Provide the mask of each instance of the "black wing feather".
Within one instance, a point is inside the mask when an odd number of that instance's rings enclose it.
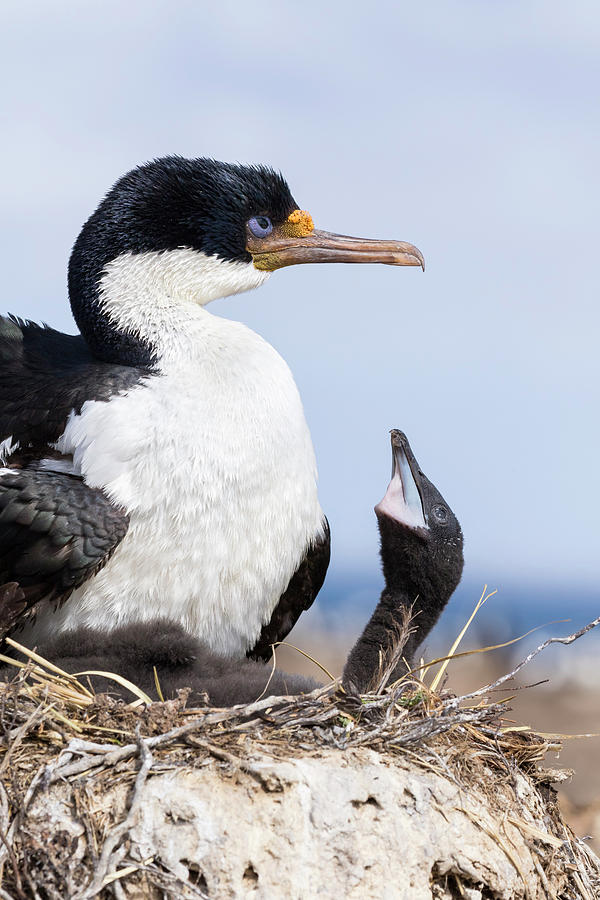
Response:
[[[264,625],[256,643],[246,655],[253,659],[269,660],[272,655],[272,645],[284,639],[292,629],[302,612],[307,610],[312,604],[323,584],[330,559],[330,530],[328,521],[324,517],[323,526],[323,536],[311,545],[272,614],[270,621]]]
[[[63,473],[28,468],[5,474],[0,478],[0,632],[6,633],[20,617],[42,599],[63,600],[104,565],[127,531],[129,518],[122,510],[112,505],[102,491],[88,487],[81,478]]]
[[[136,385],[146,376],[150,374],[150,370],[106,363],[94,358],[81,335],[68,335],[47,327],[12,317],[0,317],[0,441],[12,436],[14,444],[18,441],[22,448],[32,445],[43,445],[56,440],[63,433],[69,414],[73,409],[77,414],[86,400],[108,400],[112,396]]]

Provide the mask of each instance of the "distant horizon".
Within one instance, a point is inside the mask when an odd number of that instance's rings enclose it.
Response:
[[[600,615],[600,590],[583,583],[577,586],[569,583],[518,580],[506,578],[496,584],[471,575],[463,578],[444,612],[444,620],[463,619],[472,611],[487,585],[487,593],[496,592],[486,605],[480,619],[493,620],[497,628],[500,621],[507,632],[516,627],[530,628],[555,619],[578,619],[582,625]],[[384,584],[383,577],[377,569],[358,567],[328,575],[317,600],[319,613],[326,620],[337,618],[341,609],[348,616],[362,621],[375,604]]]

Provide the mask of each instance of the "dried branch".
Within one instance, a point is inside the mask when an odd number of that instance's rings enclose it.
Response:
[[[139,727],[136,731],[136,744],[141,760],[141,765],[134,784],[129,811],[124,821],[113,828],[106,838],[95,871],[91,884],[82,892],[74,897],[73,900],[90,900],[98,894],[105,886],[105,880],[116,867],[117,863],[123,858],[118,852],[121,841],[128,833],[130,829],[136,822],[141,802],[143,788],[153,763],[153,758],[148,746],[148,742],[141,737]]]
[[[446,709],[455,709],[463,702],[477,697],[486,695],[491,691],[510,680],[541,652],[551,645],[557,643],[568,645],[574,642],[600,624],[600,616],[574,633],[562,638],[557,637],[549,638],[532,651],[510,672],[502,676],[492,683],[476,691],[465,694],[461,697],[453,698],[445,702]]]
[[[412,606],[401,609],[402,621],[394,623],[394,628],[390,647],[384,653],[380,650],[379,666],[370,683],[368,693],[380,694],[387,685],[390,678],[401,661],[404,649],[410,637],[416,630],[417,626],[412,624],[415,619]]]

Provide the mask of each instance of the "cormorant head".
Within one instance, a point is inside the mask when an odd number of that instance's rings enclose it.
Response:
[[[436,487],[422,472],[404,433],[393,429],[391,436],[393,461],[391,481],[381,502],[375,507],[381,538],[381,555],[386,586],[392,591],[406,593],[413,599],[419,598],[419,606],[425,606],[430,598],[438,604],[448,599],[460,581],[464,564],[462,530],[455,515]]]
[[[268,167],[228,164],[209,159],[186,159],[175,156],[162,158],[136,168],[118,180],[83,227],[72,252],[69,268],[69,292],[74,316],[94,355],[110,361],[149,366],[156,353],[156,333],[172,311],[187,304],[203,305],[214,299],[258,287],[277,268],[308,262],[379,262],[396,265],[423,265],[423,257],[413,245],[391,241],[368,241],[315,230],[310,214],[299,209],[283,177]]]

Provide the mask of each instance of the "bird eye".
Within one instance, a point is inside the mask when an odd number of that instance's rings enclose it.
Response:
[[[248,226],[251,232],[255,237],[260,238],[266,237],[272,232],[273,226],[269,217],[262,216],[251,217],[248,222]]]
[[[439,523],[444,524],[448,521],[448,511],[445,507],[440,505],[433,506],[432,512],[435,518]]]

